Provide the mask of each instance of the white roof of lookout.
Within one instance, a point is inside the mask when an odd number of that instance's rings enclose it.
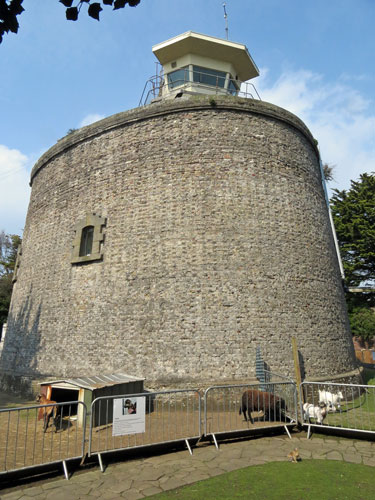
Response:
[[[245,45],[226,40],[189,31],[153,46],[152,51],[163,66],[168,63],[187,54],[195,54],[231,63],[236,70],[239,81],[245,81],[260,75],[259,71],[249,52]]]

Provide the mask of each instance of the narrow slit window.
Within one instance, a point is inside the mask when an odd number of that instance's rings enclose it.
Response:
[[[85,256],[91,255],[92,251],[93,241],[94,230],[94,226],[87,226],[83,228],[81,238],[80,250],[79,255],[80,257]]]

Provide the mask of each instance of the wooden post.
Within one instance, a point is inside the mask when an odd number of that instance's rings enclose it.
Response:
[[[292,337],[292,346],[294,363],[295,371],[295,375],[297,387],[297,393],[300,400],[301,398],[301,402],[303,405],[304,401],[304,395],[302,390],[300,394],[300,385],[302,382],[301,375],[301,371],[300,367],[298,350],[297,346],[297,342],[295,337]]]

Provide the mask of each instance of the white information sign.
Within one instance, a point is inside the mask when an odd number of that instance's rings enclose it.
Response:
[[[145,433],[145,397],[131,397],[127,398],[113,399],[113,422],[112,435],[115,436],[130,434],[141,433]]]

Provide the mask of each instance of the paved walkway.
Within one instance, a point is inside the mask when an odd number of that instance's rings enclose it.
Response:
[[[140,499],[164,491],[209,478],[233,470],[274,461],[286,461],[289,452],[297,446],[302,459],[320,459],[337,460],[375,466],[375,442],[361,441],[349,439],[314,436],[308,441],[305,433],[292,434],[292,441],[285,435],[221,443],[219,452],[214,445],[204,443],[193,449],[193,457],[186,450],[145,458],[112,464],[102,473],[99,468],[76,472],[68,482],[65,478],[47,480],[31,485],[15,486],[0,492],[0,500],[24,500],[28,499],[41,500],[47,499],[56,500],[96,499],[107,500],[125,498]]]

